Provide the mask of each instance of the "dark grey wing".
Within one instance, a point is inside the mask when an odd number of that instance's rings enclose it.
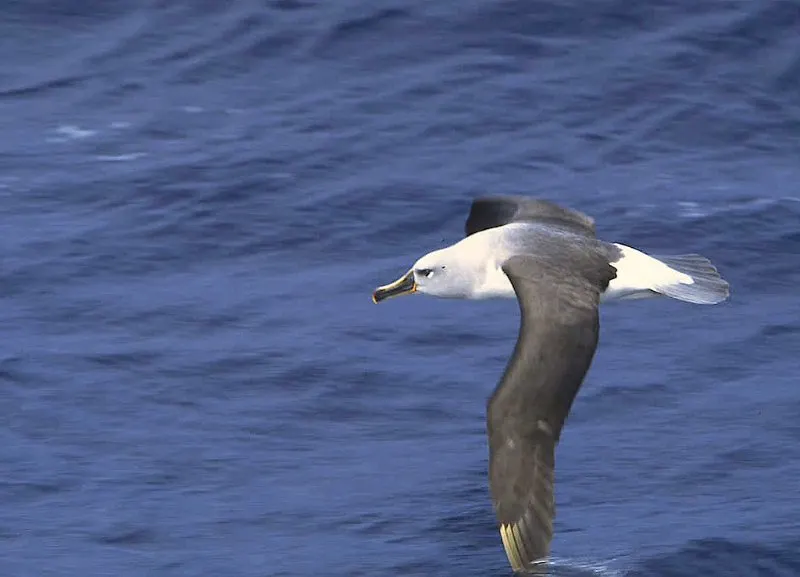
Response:
[[[529,198],[518,196],[494,196],[478,198],[473,201],[465,226],[465,235],[469,236],[477,232],[511,223],[520,221],[539,222],[568,229],[576,233],[595,238],[595,224],[592,218],[580,212],[566,208],[545,200]]]
[[[530,571],[548,556],[555,514],[554,481],[555,451],[564,423],[594,356],[599,334],[598,310],[600,294],[615,276],[615,271],[600,252],[575,250],[568,254],[568,262],[558,260],[555,256],[515,256],[502,267],[513,286],[520,304],[521,322],[517,343],[504,375],[488,402],[487,423],[490,451],[489,477],[491,493],[506,553],[514,571]]]

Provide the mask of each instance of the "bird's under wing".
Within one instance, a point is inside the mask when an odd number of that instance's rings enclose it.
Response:
[[[595,238],[595,224],[592,218],[580,212],[560,206],[549,201],[519,196],[489,196],[475,199],[472,203],[468,217],[465,224],[465,235],[469,236],[480,231],[505,225],[514,222],[537,222],[565,228],[576,233]]]
[[[571,268],[545,257],[513,256],[503,267],[517,294],[522,316],[519,336],[514,353],[502,379],[488,403],[487,418],[490,452],[489,479],[492,498],[505,550],[512,567],[517,572],[535,572],[549,554],[555,514],[554,481],[555,451],[562,427],[593,358],[599,331],[598,309],[600,293],[614,276],[614,270],[599,254],[577,253]]]
[[[507,438],[491,452],[490,479],[499,525],[499,529],[505,551],[514,572],[536,572],[537,567],[545,570],[553,533],[553,527],[556,511],[554,488],[554,467],[555,439],[543,429],[540,434],[517,440],[523,446],[510,447]]]

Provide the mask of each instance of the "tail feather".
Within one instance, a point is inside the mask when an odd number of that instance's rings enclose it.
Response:
[[[695,304],[717,304],[729,298],[729,283],[722,278],[717,269],[709,259],[697,254],[686,254],[684,255],[658,256],[654,257],[675,271],[690,276],[693,282],[671,283],[653,287],[653,290],[671,298]]]

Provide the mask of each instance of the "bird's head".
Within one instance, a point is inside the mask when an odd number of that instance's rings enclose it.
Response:
[[[443,298],[464,298],[468,295],[471,285],[466,280],[460,266],[461,260],[457,251],[453,247],[449,247],[431,252],[420,258],[406,274],[392,283],[379,287],[373,293],[373,302],[378,303],[389,298],[406,294],[420,293]]]

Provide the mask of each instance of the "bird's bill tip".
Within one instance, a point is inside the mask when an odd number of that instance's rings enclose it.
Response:
[[[387,299],[407,294],[414,294],[417,290],[417,286],[412,268],[404,276],[389,284],[378,287],[373,293],[372,298],[373,302],[377,304]]]

